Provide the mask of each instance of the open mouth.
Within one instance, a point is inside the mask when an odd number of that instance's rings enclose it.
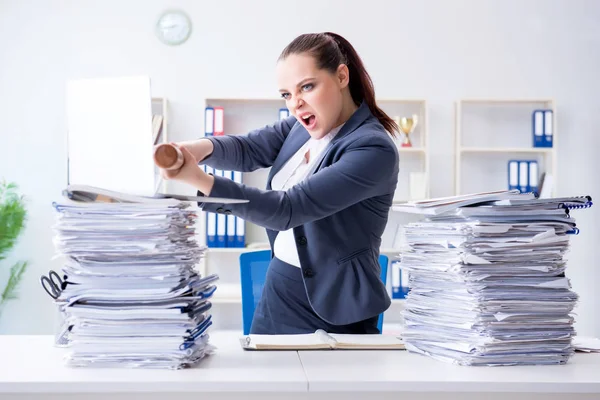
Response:
[[[313,130],[316,124],[316,117],[312,114],[306,114],[300,118],[302,122],[308,130]]]

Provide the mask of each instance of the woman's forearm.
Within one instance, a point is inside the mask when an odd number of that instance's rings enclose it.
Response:
[[[180,145],[188,149],[196,159],[200,162],[212,154],[214,150],[214,146],[212,142],[207,139],[202,138],[196,140],[179,142]]]
[[[198,190],[206,196],[209,196],[212,190],[214,183],[214,176],[206,173],[199,168],[197,168],[192,175],[184,178],[183,180],[190,185]]]

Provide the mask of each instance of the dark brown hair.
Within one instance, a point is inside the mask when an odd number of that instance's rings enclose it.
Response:
[[[282,52],[279,58],[281,60],[292,54],[308,53],[315,58],[318,68],[335,73],[340,64],[345,64],[349,70],[349,90],[355,104],[359,106],[364,100],[371,112],[391,135],[395,137],[394,131],[400,132],[397,124],[381,109],[376,104],[374,86],[371,79],[354,47],[344,38],[337,34],[329,32],[319,33],[303,34],[294,39]]]

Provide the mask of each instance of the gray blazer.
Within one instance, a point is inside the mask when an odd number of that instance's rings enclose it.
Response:
[[[399,155],[393,140],[363,102],[330,143],[312,175],[286,191],[271,190],[271,180],[284,164],[309,138],[308,132],[293,116],[244,135],[228,135],[208,138],[214,143],[214,153],[201,162],[215,168],[247,172],[272,166],[268,179],[266,190],[246,186],[217,175],[210,196],[229,198],[248,199],[248,204],[198,204],[204,211],[231,214],[266,228],[272,250],[278,232],[293,228],[307,294],[314,311],[324,320],[335,325],[351,324],[378,315],[389,307],[391,301],[381,280],[378,260],[382,234],[386,225],[398,179]]]

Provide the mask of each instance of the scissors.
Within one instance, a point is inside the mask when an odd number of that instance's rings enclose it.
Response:
[[[42,275],[40,281],[45,291],[54,299],[58,299],[62,292],[65,286],[65,282],[61,278],[54,270],[50,270],[48,277]]]

